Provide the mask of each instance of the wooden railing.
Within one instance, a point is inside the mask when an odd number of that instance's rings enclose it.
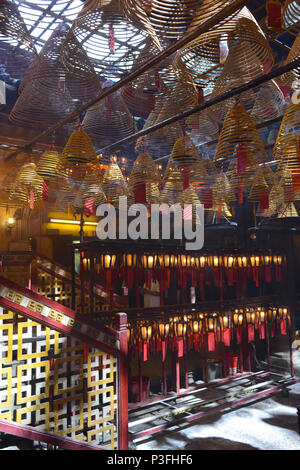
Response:
[[[0,278],[0,347],[1,351],[0,420],[0,431],[56,445],[63,448],[90,448],[95,445],[99,449],[128,449],[127,342],[126,314],[119,314],[119,326],[117,330],[97,325],[90,321],[76,319],[76,313],[68,308],[20,286],[4,278]]]

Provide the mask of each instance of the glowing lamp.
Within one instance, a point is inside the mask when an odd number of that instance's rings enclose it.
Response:
[[[100,263],[103,268],[109,270],[114,268],[115,267],[116,259],[116,255],[106,254],[102,254],[100,257]]]
[[[157,256],[155,255],[143,255],[142,258],[142,263],[144,268],[147,269],[152,269],[156,266],[157,260]]]
[[[187,326],[185,322],[179,321],[178,322],[174,322],[174,326],[173,324],[174,329],[174,333],[176,337],[182,337],[186,335],[187,330]]]
[[[123,265],[128,268],[132,268],[136,267],[137,263],[137,255],[135,254],[123,254]]]
[[[151,339],[152,335],[152,325],[144,325],[140,327],[140,332],[141,338],[143,341],[147,341]]]
[[[158,329],[159,331],[159,336],[162,338],[167,338],[169,336],[170,332],[170,325],[167,321],[166,323],[159,323]]]

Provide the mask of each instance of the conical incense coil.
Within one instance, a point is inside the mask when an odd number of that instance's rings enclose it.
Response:
[[[38,190],[42,190],[43,184],[43,179],[38,175],[37,170],[35,163],[28,163],[23,165],[18,174],[16,179],[17,183],[26,186],[37,189]]]
[[[183,190],[179,198],[178,202],[182,205],[183,213],[183,218],[186,219],[191,219],[195,222],[200,224],[200,220],[199,215],[197,211],[197,206],[200,206],[201,204],[199,197],[193,187],[189,186],[189,187]],[[185,205],[191,207],[184,207]]]
[[[282,218],[299,217],[298,213],[294,204],[295,203],[289,203],[283,205],[278,212],[278,218]]]
[[[60,174],[61,158],[59,154],[54,150],[49,150],[44,152],[41,156],[37,165],[37,172],[40,176],[46,180],[50,180],[58,178]]]
[[[273,54],[266,38],[253,16],[246,7],[245,7],[236,14],[228,18],[206,33],[199,36],[176,54],[175,64],[181,61],[184,65],[197,85],[204,88],[212,85],[220,75],[227,61],[232,55],[231,67],[238,68],[242,67],[250,73],[252,77],[257,76],[257,71],[261,66],[268,70],[273,66],[274,62]]]
[[[126,17],[123,10],[122,3],[118,0],[112,0],[108,2],[103,2],[101,0],[91,2],[73,23],[72,30],[69,37],[67,38],[65,46],[75,37],[83,46],[88,55],[92,57],[97,57],[97,73],[102,74],[106,77],[111,78],[119,78],[131,68],[131,63],[127,61],[126,55],[131,52],[134,58],[139,55],[138,47],[146,37],[146,33],[136,28]]]
[[[183,189],[183,180],[182,173],[178,170],[174,168],[171,172],[170,170],[167,176],[166,176],[162,191],[161,192],[161,203],[165,203],[171,205],[175,204],[180,203],[181,199],[180,200]]]
[[[171,157],[178,167],[181,168],[189,167],[196,162],[199,158],[199,154],[193,142],[188,135],[186,135],[176,141],[173,148],[172,152]]]
[[[271,81],[258,88],[260,89],[255,93],[255,99],[254,104],[250,113],[251,120],[256,123],[260,123],[266,120],[271,120],[277,117],[281,116],[282,111],[285,105],[285,101],[284,96],[282,92],[278,86],[275,81],[271,80]]]
[[[141,2],[137,0],[125,0],[124,7],[129,17],[143,25],[146,30],[153,36],[153,30],[159,38],[166,39],[177,39],[185,34],[194,18],[198,13],[198,22],[202,23],[212,15],[222,8],[224,5],[224,1],[218,0],[207,0],[203,2],[202,0],[151,0],[153,1],[143,0]],[[225,2],[227,4],[231,2]]]
[[[219,132],[219,127],[214,115],[210,110],[204,110],[194,114],[190,116],[185,120],[185,124],[189,130],[189,135],[193,141],[198,140],[208,140],[216,136]]]
[[[295,90],[297,85],[296,80],[300,80],[300,68],[299,66],[288,72],[282,75],[277,79],[278,83],[282,84],[287,85],[293,89]],[[286,59],[284,63],[285,65],[291,62],[299,57],[300,53],[300,32],[299,32],[294,42]],[[298,17],[299,19],[300,17],[300,12]]]
[[[1,63],[1,67],[5,69],[11,76],[21,79],[25,71],[28,66],[29,62],[35,58],[38,60],[38,56],[33,42],[16,4],[10,1],[2,0],[0,6],[0,41],[5,43],[6,49],[5,51],[0,50]]]
[[[298,175],[300,160],[300,104],[294,104],[292,99],[285,111],[273,151],[273,160],[279,160],[277,168],[277,173],[280,174],[286,170],[290,170],[298,179]]]
[[[31,80],[37,81],[40,87],[46,79],[47,86],[54,90],[58,89],[62,92],[68,90],[71,96],[82,101],[86,101],[101,93],[101,86],[99,80],[87,54],[81,45],[74,36],[68,25],[62,23],[58,25],[44,45],[39,54],[40,64],[33,62],[28,69],[19,89],[21,93],[26,86]]]
[[[222,172],[218,174],[217,173],[214,184],[212,186],[214,207],[224,206],[222,205],[231,202],[235,201],[236,198],[234,193],[232,190],[230,182],[228,178],[225,173]]]
[[[97,155],[94,148],[91,140],[87,133],[81,129],[77,129],[79,130],[75,130],[69,138],[64,148],[62,153],[63,167],[66,169],[72,168],[78,166],[84,166],[97,160]]]
[[[283,20],[283,27],[285,28],[289,28],[289,27],[298,25],[299,27],[300,15],[300,4],[299,0],[286,0],[285,4],[283,8],[282,16]]]
[[[124,196],[128,196],[129,194],[125,179],[121,170],[117,163],[111,163],[106,170],[104,174],[103,179],[102,186],[107,198],[107,201],[112,204],[119,204],[119,197]]]
[[[144,191],[145,202],[158,202],[160,195],[159,188],[160,180],[160,176],[158,172],[155,164],[152,158],[149,154],[145,153],[140,153],[135,161],[130,175],[128,187],[134,191]]]
[[[226,169],[231,162],[237,165],[237,173],[241,174],[246,171],[248,159],[251,165],[256,162],[264,162],[267,157],[262,140],[252,120],[241,103],[237,101],[231,110],[227,113],[218,142],[214,160],[216,167]]]
[[[12,188],[10,192],[9,198],[12,200],[16,199],[17,201],[21,202],[26,205],[29,204],[31,209],[35,208],[34,207],[35,203],[42,199],[43,193],[43,180],[38,174],[36,165],[33,163],[25,163],[21,168],[17,176]]]
[[[121,95],[117,92],[96,104],[96,105],[88,109],[84,119],[82,128],[90,135],[95,145],[101,145],[101,147],[108,145],[137,132],[137,128],[135,122],[126,105]]]
[[[274,181],[274,174],[270,168],[266,167],[259,167],[256,172],[254,176],[253,180],[248,197],[249,200],[255,202],[259,202],[262,196],[267,194],[269,199],[269,193],[272,185]]]

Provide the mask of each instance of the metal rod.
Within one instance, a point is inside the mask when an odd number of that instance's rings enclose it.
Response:
[[[41,138],[46,137],[62,126],[72,121],[103,99],[121,88],[150,69],[155,66],[191,41],[195,39],[200,35],[208,31],[217,24],[247,4],[248,0],[235,0],[232,4],[227,6],[189,33],[171,45],[151,59],[142,64],[139,68],[131,72],[125,77],[110,87],[95,98],[82,106],[77,110],[62,120],[47,129],[29,141],[21,148],[14,151],[8,155],[4,160],[7,161],[19,154],[19,153],[28,149]]]
[[[146,129],[144,129],[115,143],[109,145],[99,150],[98,153],[104,153],[109,149],[120,146],[133,140],[137,140],[139,138],[173,123],[181,120],[191,115],[211,107],[224,101],[227,99],[237,96],[244,92],[263,84],[300,66],[300,57],[291,62],[276,69],[267,74],[262,75],[240,86],[234,88],[212,99],[205,103],[197,105],[187,110],[181,112],[165,120]]]

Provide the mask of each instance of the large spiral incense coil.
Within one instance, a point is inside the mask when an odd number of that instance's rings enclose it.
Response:
[[[190,219],[194,221],[198,224],[202,223],[197,212],[197,206],[200,206],[201,202],[197,193],[193,187],[189,185],[189,187],[183,190],[180,196],[178,201],[181,205],[183,210],[183,215],[184,219]],[[190,207],[184,207],[185,205]]]
[[[260,202],[261,198],[263,194],[267,194],[269,199],[269,193],[274,182],[274,174],[272,170],[268,167],[261,166],[257,170],[254,176],[253,180],[248,197],[251,202]]]
[[[267,157],[262,140],[251,118],[241,103],[237,101],[231,110],[227,113],[218,142],[214,160],[216,167],[224,169],[233,163],[233,167],[237,162],[237,171],[241,174],[246,170],[247,164],[253,165],[257,162],[264,162]]]
[[[199,158],[199,154],[196,147],[191,139],[188,135],[184,135],[184,136],[176,141],[172,150],[171,158],[179,168],[186,168],[196,163]]]
[[[59,177],[60,173],[61,162],[61,158],[59,154],[54,150],[49,150],[44,152],[41,156],[37,165],[37,172],[40,176],[46,180],[54,180]]]
[[[1,67],[12,76],[21,79],[30,62],[34,59],[38,57],[36,49],[25,24],[16,5],[12,1],[4,0],[0,4],[0,44],[4,43],[5,47],[2,51],[2,45],[0,49]]]
[[[143,185],[145,186],[146,202],[157,203],[159,202],[160,193],[159,190],[160,180],[160,176],[156,167],[155,163],[150,155],[146,153],[140,153],[134,163],[130,176],[128,185],[129,189],[133,191]]]
[[[271,68],[274,63],[274,59],[273,54],[266,38],[253,16],[245,6],[242,10],[220,23],[214,28],[208,32],[197,37],[177,53],[174,64],[180,66],[182,62],[196,84],[196,85],[205,88],[213,85],[222,72],[227,60],[232,56],[231,65],[232,69],[242,69],[252,78],[256,77],[261,68]]]
[[[285,4],[283,8],[282,19],[283,17],[283,26],[284,28],[288,28],[292,26],[298,26],[299,28],[300,16],[300,1],[298,0],[286,0]]]
[[[27,163],[22,166],[10,191],[9,199],[17,201],[25,205],[30,204],[32,209],[36,203],[42,199],[43,193],[43,178],[38,175],[36,165],[33,163]]]
[[[178,170],[170,165],[166,170],[166,175],[165,175],[163,188],[161,192],[161,203],[165,203],[169,205],[177,204],[181,202],[181,197],[183,189],[183,181],[182,172]]]
[[[219,127],[214,114],[209,110],[204,110],[190,116],[185,120],[185,124],[189,131],[189,135],[193,142],[199,141],[204,142],[202,141],[210,140],[216,137],[219,132]]]
[[[111,163],[106,170],[103,176],[102,187],[106,196],[108,203],[115,205],[119,205],[119,197],[124,196],[128,197],[130,193],[129,192],[125,179],[121,170],[117,163]]]
[[[197,15],[197,25],[207,20],[210,16],[214,14],[224,6],[230,3],[230,1],[212,0],[146,0],[124,0],[124,8],[129,18],[141,25],[153,36],[153,29],[158,38],[171,40],[179,38],[185,34]]]
[[[295,177],[299,173],[300,151],[300,104],[294,104],[292,99],[285,111],[273,151],[273,160],[279,160],[277,168],[277,172],[279,175],[286,170],[290,170]]]
[[[72,133],[67,142],[62,152],[62,171],[67,174],[69,178],[73,181],[81,182],[86,175],[88,169],[88,165],[94,162],[97,162],[98,158],[90,138],[80,127]]]
[[[225,173],[221,172],[216,175],[214,183],[212,184],[213,198],[214,207],[219,207],[219,206],[223,207],[223,205],[235,201],[236,198],[234,193],[232,190],[230,182],[228,178]]]
[[[299,217],[298,213],[294,204],[295,203],[287,203],[289,204],[284,204],[280,209],[277,216],[279,218],[284,218]]]
[[[293,89],[295,89],[297,85],[295,82],[300,79],[300,68],[298,65],[298,67],[282,75],[277,79],[278,83],[282,84],[287,85]],[[299,57],[300,53],[300,32],[299,32],[295,40],[285,61],[285,65],[293,61],[294,60]],[[299,22],[300,20],[300,12],[299,14]]]
[[[261,86],[255,94],[255,100],[251,111],[250,116],[254,123],[260,123],[266,120],[270,120],[280,117],[285,105],[285,101],[284,96],[282,92],[279,87],[274,80],[272,80]]]
[[[83,123],[83,128],[91,137],[94,143],[103,147],[111,144],[128,136],[137,132],[137,128],[135,122],[126,105],[120,93],[116,92],[87,110]]]
[[[99,0],[95,0],[89,4],[73,23],[72,29],[65,43],[65,48],[75,37],[84,48],[89,56],[97,58],[97,72],[109,78],[119,78],[131,68],[132,62],[127,61],[126,54],[131,53],[135,59],[139,54],[138,47],[145,39],[146,33],[136,28],[133,24],[129,22],[124,13],[122,3],[118,0],[105,1]],[[66,65],[69,60],[65,60]]]
[[[88,201],[93,201],[94,207],[96,207],[107,202],[107,199],[102,187],[100,180],[96,173],[89,171],[89,172],[84,179],[80,187],[77,195],[73,205],[76,211],[79,212],[85,208]]]
[[[35,62],[31,64],[20,86],[19,91],[22,92],[28,82],[33,80],[38,82],[42,86],[43,81],[47,80],[47,86],[55,90],[58,89],[62,91],[68,90],[71,96],[84,102],[95,97],[95,94],[101,94],[101,86],[99,80],[87,54],[75,37],[67,24],[60,23],[46,42],[39,54],[40,66]]]

